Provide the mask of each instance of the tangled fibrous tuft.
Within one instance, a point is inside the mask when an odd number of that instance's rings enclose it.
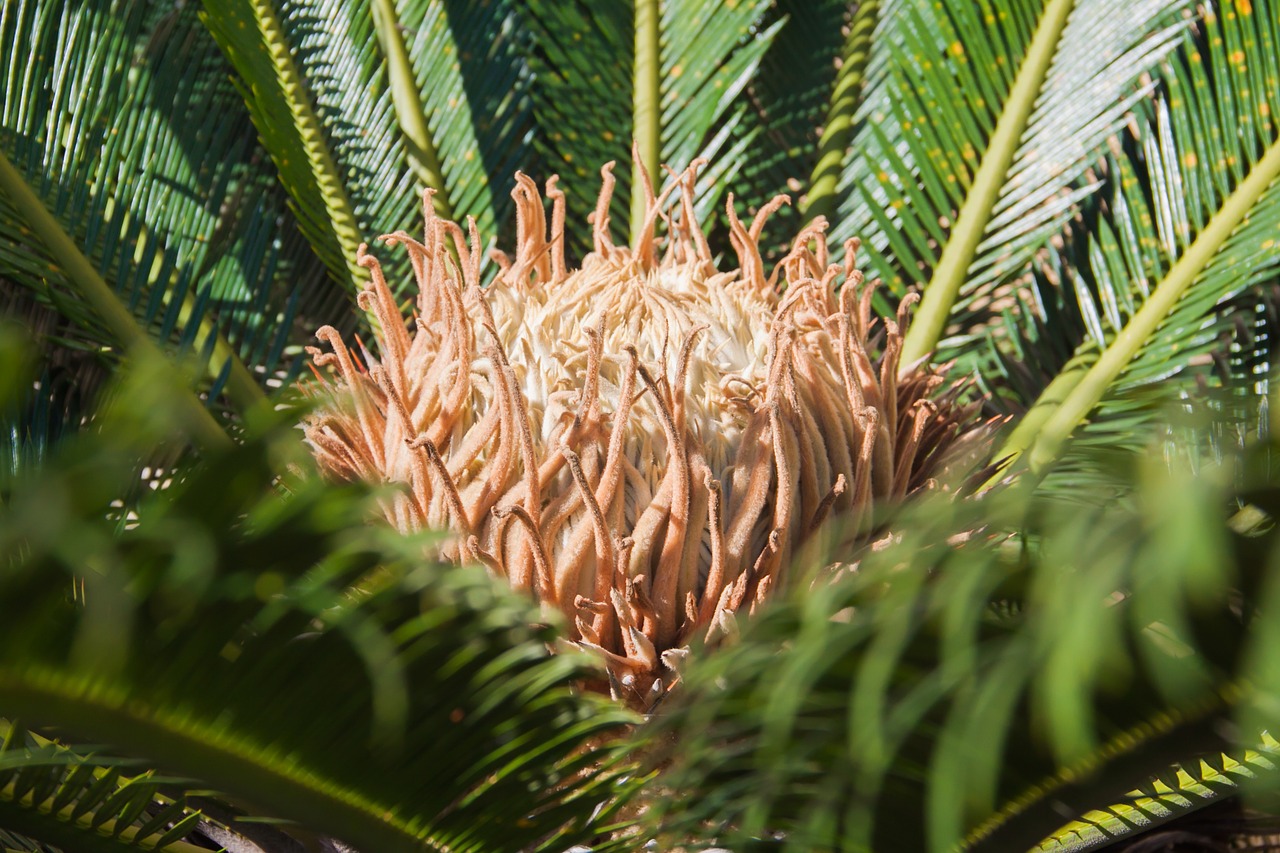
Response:
[[[911,296],[901,302],[895,321],[872,315],[872,288],[854,268],[856,241],[844,245],[842,263],[830,258],[821,218],[800,231],[788,256],[767,276],[758,245],[765,221],[787,198],[774,198],[745,226],[728,200],[727,215],[739,269],[718,271],[694,211],[695,163],[656,197],[646,174],[647,219],[633,247],[618,247],[610,241],[608,212],[614,181],[609,163],[594,216],[594,248],[575,272],[564,261],[564,195],[550,179],[551,225],[534,181],[517,173],[517,249],[513,259],[494,252],[502,272],[482,288],[479,235],[434,216],[428,191],[422,242],[401,231],[381,238],[408,251],[419,289],[413,328],[408,330],[377,261],[362,248],[358,259],[373,279],[358,301],[377,320],[377,354],[355,358],[331,326],[316,333],[333,351],[310,350],[317,365],[336,367],[339,380],[325,387],[326,403],[306,424],[306,436],[323,468],[337,479],[403,483],[408,487],[384,502],[386,518],[403,530],[446,529],[456,533],[443,556],[479,563],[566,617],[574,640],[604,656],[614,689],[633,705],[648,706],[673,680],[687,641],[733,630],[733,612],[754,606],[786,582],[792,554],[826,519],[841,516],[855,530],[876,501],[892,501],[924,486],[974,410],[958,404],[939,367],[898,364]]]

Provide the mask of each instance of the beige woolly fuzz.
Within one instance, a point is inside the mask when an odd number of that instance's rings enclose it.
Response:
[[[385,506],[386,517],[401,529],[444,528],[459,534],[444,555],[482,564],[566,617],[575,640],[605,656],[616,692],[644,707],[675,678],[681,650],[690,638],[732,629],[732,612],[755,605],[787,580],[790,557],[826,518],[837,516],[856,527],[874,501],[897,499],[922,486],[969,411],[958,408],[936,368],[898,364],[909,298],[890,322],[873,317],[870,287],[853,268],[856,242],[845,245],[841,264],[829,257],[821,219],[801,231],[783,262],[768,277],[757,246],[766,218],[787,199],[775,198],[748,226],[737,220],[731,195],[727,210],[739,269],[719,272],[692,209],[697,162],[656,199],[645,175],[649,222],[634,247],[617,247],[609,240],[608,207],[614,182],[609,163],[594,218],[594,249],[576,272],[564,260],[564,198],[553,177],[547,184],[551,223],[535,182],[517,173],[518,246],[513,260],[495,253],[503,271],[490,286],[481,287],[478,234],[434,217],[429,193],[424,200],[426,226],[422,242],[401,231],[381,239],[409,252],[419,289],[414,327],[408,330],[375,258],[360,250],[373,282],[358,301],[377,321],[377,354],[355,359],[331,326],[316,333],[333,351],[311,350],[318,365],[336,367],[339,381],[326,390],[327,405],[306,423],[306,436],[323,468],[339,479],[406,484]]]

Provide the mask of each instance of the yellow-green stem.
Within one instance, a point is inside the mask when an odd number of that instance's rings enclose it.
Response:
[[[801,211],[803,220],[809,221],[820,215],[832,220],[836,207],[836,192],[839,179],[844,170],[846,156],[853,133],[853,121],[860,99],[873,33],[879,16],[880,0],[866,0],[859,4],[850,22],[830,103],[819,144],[818,158]]]
[[[1205,228],[1162,280],[1130,321],[1039,427],[1032,432],[1015,431],[1006,445],[1004,456],[1016,455],[1022,448],[1026,448],[1028,468],[1038,475],[1057,457],[1063,445],[1094,408],[1114,381],[1132,361],[1200,274],[1208,265],[1270,185],[1280,177],[1280,140],[1271,145],[1213,217]],[[1042,405],[1039,400],[1029,415]]]
[[[944,332],[950,315],[999,198],[1000,189],[1004,184],[1074,4],[1074,0],[1049,0],[973,182],[931,279],[927,285],[904,342],[902,364],[907,365],[929,355],[936,347]]]
[[[372,7],[375,29],[386,60],[393,106],[409,152],[409,163],[419,181],[436,191],[432,201],[436,214],[443,218],[451,220],[455,218],[448,194],[443,170],[424,110],[415,76],[401,32],[394,0],[373,0]]]
[[[631,188],[631,212],[630,233],[633,242],[643,225],[646,212],[640,172],[641,164],[651,177],[657,175],[660,163],[660,60],[659,37],[660,13],[658,0],[635,0],[635,38],[633,106],[633,132],[639,155],[639,161],[633,165]]]
[[[251,6],[265,48],[290,112],[290,118],[306,153],[308,164],[325,207],[325,214],[338,241],[348,272],[352,291],[357,293],[368,279],[368,272],[356,262],[358,247],[361,241],[360,230],[343,181],[324,136],[301,74],[298,70],[283,32],[283,27],[272,0],[252,0]]]

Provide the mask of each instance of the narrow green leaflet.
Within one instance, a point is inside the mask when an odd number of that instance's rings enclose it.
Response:
[[[1197,362],[1234,318],[1218,309],[1275,272],[1280,238],[1280,139],[1275,122],[1280,71],[1278,25],[1268,5],[1227,6],[1220,17],[1207,17],[1202,38],[1172,61],[1164,75],[1168,93],[1160,98],[1131,158],[1118,161],[1111,217],[1103,217],[1089,241],[1089,263],[1080,265],[1075,287],[1090,333],[1007,440],[998,456],[1009,458],[1025,454],[1032,471],[1041,471],[1062,452],[1065,442],[1090,418],[1104,431],[1108,414],[1143,387],[1149,387]],[[1244,80],[1240,93],[1223,99],[1222,80]]]
[[[175,780],[158,777],[139,768],[137,764],[55,744],[0,719],[0,826],[43,842],[86,853],[196,853],[203,848],[181,841],[199,822],[201,814],[163,792],[174,787]]]
[[[6,51],[3,105],[0,112],[0,272],[76,323],[83,346],[119,353],[146,339],[170,352],[191,354],[207,365],[214,398],[222,388],[242,412],[263,402],[259,384],[278,369],[292,312],[293,288],[284,281],[288,236],[279,223],[280,200],[254,170],[255,148],[217,52],[190,11],[101,2],[72,4],[27,0],[5,4],[0,12],[0,44],[32,46],[28,51]]]
[[[639,783],[618,760],[617,738],[634,718],[599,697],[583,696],[572,685],[595,674],[584,656],[548,651],[556,636],[536,610],[478,569],[444,567],[423,557],[432,536],[409,537],[368,523],[371,496],[317,479],[289,479],[287,496],[274,486],[272,470],[282,456],[302,462],[289,411],[272,430],[174,474],[174,483],[137,507],[136,518],[123,532],[111,517],[112,500],[131,485],[138,451],[172,435],[172,413],[148,376],[136,375],[114,395],[113,409],[99,417],[99,430],[69,442],[40,471],[8,484],[6,511],[0,518],[0,595],[7,617],[0,622],[0,714],[161,767],[254,808],[258,817],[285,818],[368,851],[561,851],[609,830],[621,798]]]

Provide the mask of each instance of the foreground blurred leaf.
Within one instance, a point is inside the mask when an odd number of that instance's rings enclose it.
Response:
[[[176,426],[151,377],[138,374],[118,392],[98,431],[71,442],[42,470],[8,484],[0,536],[0,714],[112,747],[308,828],[339,837],[367,851],[561,849],[599,834],[627,788],[608,742],[631,719],[624,712],[570,688],[591,671],[583,657],[548,652],[554,633],[534,610],[476,569],[445,569],[422,557],[428,540],[369,525],[370,499],[354,490],[291,477],[287,496],[271,486],[272,473],[297,457],[289,411],[272,428],[175,474],[173,484],[137,504],[136,517],[115,509],[143,459]]]
[[[668,783],[679,792],[679,807],[666,809],[668,830],[676,837],[689,833],[733,847],[776,836],[782,849],[1026,850],[1059,828],[1065,817],[1114,806],[1174,765],[1196,769],[1203,754],[1216,766],[1224,749],[1253,746],[1259,730],[1280,723],[1263,690],[1243,687],[1270,670],[1257,585],[1273,572],[1280,539],[1273,528],[1238,532],[1227,520],[1226,472],[1198,479],[1160,473],[1163,462],[1153,459],[1149,469],[1113,474],[1116,484],[1092,502],[1056,501],[1027,487],[962,502],[939,494],[904,512],[879,546],[862,555],[859,566],[833,585],[821,582],[765,610],[743,626],[739,643],[695,662],[660,728],[677,733]],[[1264,465],[1269,447],[1253,455],[1258,504],[1272,511],[1280,482]],[[1235,745],[1225,724],[1241,709],[1252,712]],[[1197,803],[1164,796],[1162,820]],[[1131,499],[1112,497],[1127,477],[1138,477]]]

